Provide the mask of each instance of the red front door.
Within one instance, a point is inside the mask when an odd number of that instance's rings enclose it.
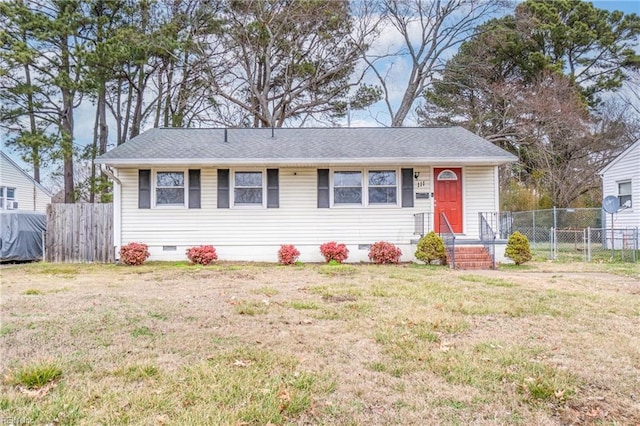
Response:
[[[435,206],[434,223],[436,232],[440,233],[440,212],[445,213],[454,233],[462,233],[462,174],[460,168],[434,168],[434,202]]]

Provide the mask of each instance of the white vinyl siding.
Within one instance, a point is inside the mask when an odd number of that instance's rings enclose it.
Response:
[[[277,251],[281,244],[295,244],[302,254],[300,260],[304,262],[321,261],[318,245],[333,240],[347,244],[350,250],[349,261],[367,261],[367,250],[358,250],[358,245],[372,244],[377,241],[387,241],[402,247],[404,260],[412,260],[415,247],[409,243],[417,238],[414,234],[414,214],[432,211],[432,199],[418,199],[413,208],[403,208],[397,205],[342,206],[338,208],[321,209],[317,207],[317,168],[279,168],[279,209],[217,209],[217,168],[201,168],[201,209],[138,209],[137,190],[137,169],[120,169],[118,176],[122,183],[122,220],[121,243],[142,242],[150,245],[151,259],[185,259],[184,250],[195,245],[210,244],[215,246],[221,260],[246,260],[277,261]],[[486,188],[465,186],[467,191],[478,194],[476,203],[484,208],[489,198],[493,204],[493,167],[471,169],[471,185],[488,183]],[[431,168],[420,168],[419,181],[423,182],[422,190],[429,192]],[[164,246],[177,246],[177,252],[162,251]],[[477,211],[469,214],[474,220],[467,218],[467,222],[477,222]],[[388,168],[363,168],[363,170],[391,170]]]
[[[35,211],[45,213],[47,206],[51,201],[50,196],[44,191],[31,179],[12,162],[8,160],[2,155],[0,155],[0,186],[7,188],[15,188],[15,200],[18,204],[18,210]]]
[[[624,152],[608,166],[602,171],[603,189],[603,198],[607,196],[620,196],[620,183],[630,183],[631,208],[621,209],[615,216],[615,228],[621,228],[640,227],[640,141],[638,141]],[[607,214],[602,217],[604,221],[603,226],[610,227],[611,216]],[[623,185],[623,190],[629,187]]]
[[[463,186],[464,235],[478,237],[479,235],[479,225],[478,212],[492,212],[496,211],[498,188],[495,187],[496,178],[494,174],[498,171],[493,167],[465,167],[462,174]]]

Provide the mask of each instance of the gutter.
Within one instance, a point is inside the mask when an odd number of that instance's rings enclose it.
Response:
[[[121,191],[122,183],[107,165],[101,164],[99,169],[115,183],[113,193],[113,234],[114,256],[116,261],[119,257],[119,253],[121,245],[121,224],[122,208]]]
[[[305,167],[311,167],[329,165],[395,165],[400,164],[410,166],[460,166],[501,165],[517,161],[517,156],[509,157],[454,157],[426,158],[388,157],[368,158],[364,157],[354,158],[257,158],[167,158],[107,159],[101,160],[100,164],[116,167],[141,167],[189,165],[196,166],[209,166],[262,165]]]

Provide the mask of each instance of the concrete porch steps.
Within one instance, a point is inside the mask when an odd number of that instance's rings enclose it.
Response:
[[[466,270],[471,270],[492,269],[493,265],[491,257],[484,247],[470,246],[455,246],[455,269]],[[451,260],[448,254],[447,257],[447,262],[451,265]]]

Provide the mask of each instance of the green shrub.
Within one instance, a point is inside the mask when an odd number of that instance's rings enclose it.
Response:
[[[511,234],[507,242],[507,246],[505,252],[505,256],[513,260],[517,266],[518,265],[522,264],[532,259],[531,251],[529,242],[527,237],[519,232],[517,231]]]
[[[415,254],[416,258],[428,264],[435,260],[439,260],[441,265],[446,264],[446,252],[443,239],[433,231],[431,231],[419,240]]]

